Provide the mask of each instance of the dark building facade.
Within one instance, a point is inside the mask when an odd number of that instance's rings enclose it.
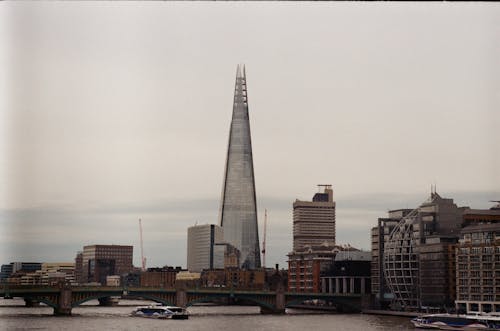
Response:
[[[88,246],[84,246],[82,254],[82,269],[81,271],[83,283],[96,282],[103,284],[106,284],[106,277],[113,275],[121,275],[132,271],[133,269],[132,261],[133,257],[133,246],[113,245],[90,245]]]
[[[338,253],[335,258],[333,263],[330,267],[321,277],[322,293],[347,294],[358,294],[365,295],[371,293],[371,252],[359,251],[351,251],[347,250]]]
[[[248,269],[261,268],[258,231],[256,197],[252,150],[248,105],[246,75],[244,65],[242,68],[238,65],[237,69],[232,118],[230,131],[220,209],[220,225],[224,231],[224,240],[237,248],[240,253],[240,267]]]

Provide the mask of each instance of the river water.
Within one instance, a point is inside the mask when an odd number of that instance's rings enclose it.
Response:
[[[260,307],[224,306],[203,306],[189,307],[190,316],[189,320],[161,320],[133,317],[128,316],[135,305],[144,305],[150,302],[121,300],[120,305],[113,307],[98,307],[96,302],[90,301],[80,307],[74,308],[70,317],[63,317],[53,316],[53,309],[43,305],[33,308],[24,307],[24,301],[19,299],[9,300],[0,299],[0,330],[68,330],[72,331],[89,330],[194,330],[213,331],[280,330],[302,331],[337,330],[341,331],[404,330],[415,330],[407,318],[357,314],[345,314],[325,313],[288,309],[286,315],[260,315]]]

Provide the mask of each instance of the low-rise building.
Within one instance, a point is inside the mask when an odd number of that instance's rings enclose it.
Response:
[[[329,269],[332,264],[337,253],[345,248],[335,245],[330,245],[326,243],[318,246],[305,246],[299,249],[293,251],[288,254],[288,291],[293,292],[304,292],[317,293],[321,292],[321,286],[320,277],[322,273]]]
[[[321,281],[321,293],[347,294],[360,294],[365,295],[371,293],[371,252],[355,250],[345,250],[337,253],[335,257],[334,262],[326,272],[320,277]]]
[[[177,274],[181,271],[180,267],[175,268],[171,267],[165,267],[161,268],[150,268],[145,272],[141,272],[140,281],[140,287],[155,287],[166,288],[171,289],[175,287],[176,279]]]

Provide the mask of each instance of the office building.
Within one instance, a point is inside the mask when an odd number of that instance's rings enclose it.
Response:
[[[385,281],[394,297],[395,308],[404,309],[419,309],[424,306],[427,299],[437,304],[435,298],[440,296],[450,298],[451,294],[438,294],[434,299],[428,296],[421,296],[429,291],[431,287],[425,287],[424,282],[429,280],[429,272],[441,267],[446,268],[446,261],[437,261],[431,254],[438,254],[438,260],[447,256],[448,246],[453,243],[453,237],[458,237],[460,233],[464,208],[460,208],[450,199],[441,198],[434,190],[428,200],[402,218],[389,235],[389,239],[384,244],[383,260]],[[443,272],[439,274],[433,274],[431,278],[436,285],[447,286],[449,274]],[[420,255],[427,248],[428,256]],[[439,305],[444,307],[446,301]],[[434,245],[429,248],[425,245]],[[436,267],[436,263],[441,265]]]
[[[220,225],[224,230],[224,240],[239,249],[240,254],[240,267],[248,269],[261,268],[258,231],[256,197],[250,128],[245,67],[238,66],[237,69],[232,118],[229,137],[220,209]]]
[[[220,226],[213,224],[206,224],[204,225],[196,225],[188,228],[187,251],[187,269],[191,272],[200,272],[205,269],[214,269],[214,262],[216,267],[223,267],[224,260],[224,252],[222,252],[222,261],[216,257],[220,255],[220,250],[214,245],[223,241],[224,237],[223,230]]]
[[[352,250],[345,250],[337,253],[333,263],[327,271],[320,277],[321,281],[321,293],[342,294],[358,294],[365,295],[371,293],[371,252]]]
[[[465,211],[463,216],[464,226],[460,234],[460,238],[456,248],[456,286],[457,292],[456,305],[458,310],[466,313],[491,312],[500,312],[500,203],[488,210],[469,209]]]
[[[106,284],[106,277],[112,275],[121,275],[133,271],[133,246],[117,245],[90,245],[83,247],[82,258],[82,270],[80,271],[82,275],[82,283],[89,283],[96,282],[103,285]]]
[[[402,218],[411,212],[411,209],[399,209],[388,211],[388,218],[379,218],[377,226],[371,229],[371,247],[372,251],[371,266],[371,291],[375,296],[375,300],[378,308],[388,308],[389,305],[394,298],[392,293],[385,283],[383,258],[385,241],[386,243],[389,239],[390,235],[392,231]]]
[[[293,204],[293,250],[300,250],[306,246],[317,246],[325,244],[335,246],[335,203],[333,200],[333,191],[331,185],[317,185],[324,188],[324,192],[316,193],[311,201],[304,201],[296,200]]]
[[[305,246],[299,249],[293,251],[288,254],[288,291],[293,292],[304,292],[317,293],[321,292],[321,285],[320,276],[329,269],[332,264],[337,253],[345,248],[338,246],[331,246],[327,244],[316,246]]]

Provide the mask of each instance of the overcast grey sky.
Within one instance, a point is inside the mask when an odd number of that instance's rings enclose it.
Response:
[[[295,3],[47,2],[0,3],[0,157],[0,264],[16,260],[70,261],[85,244],[134,244],[134,264],[140,265],[138,218],[143,218],[145,252],[149,266],[186,265],[186,228],[197,223],[216,223],[231,115],[236,64],[246,63],[256,183],[261,232],[265,207],[269,215],[267,264],[284,263],[292,245],[292,201],[312,198],[318,184],[332,183],[337,204],[337,241],[366,249],[370,247],[369,229],[391,208],[414,207],[427,198],[431,184],[436,183],[439,194],[475,208],[490,208],[489,199],[500,199],[500,41],[500,5],[494,3]]]

